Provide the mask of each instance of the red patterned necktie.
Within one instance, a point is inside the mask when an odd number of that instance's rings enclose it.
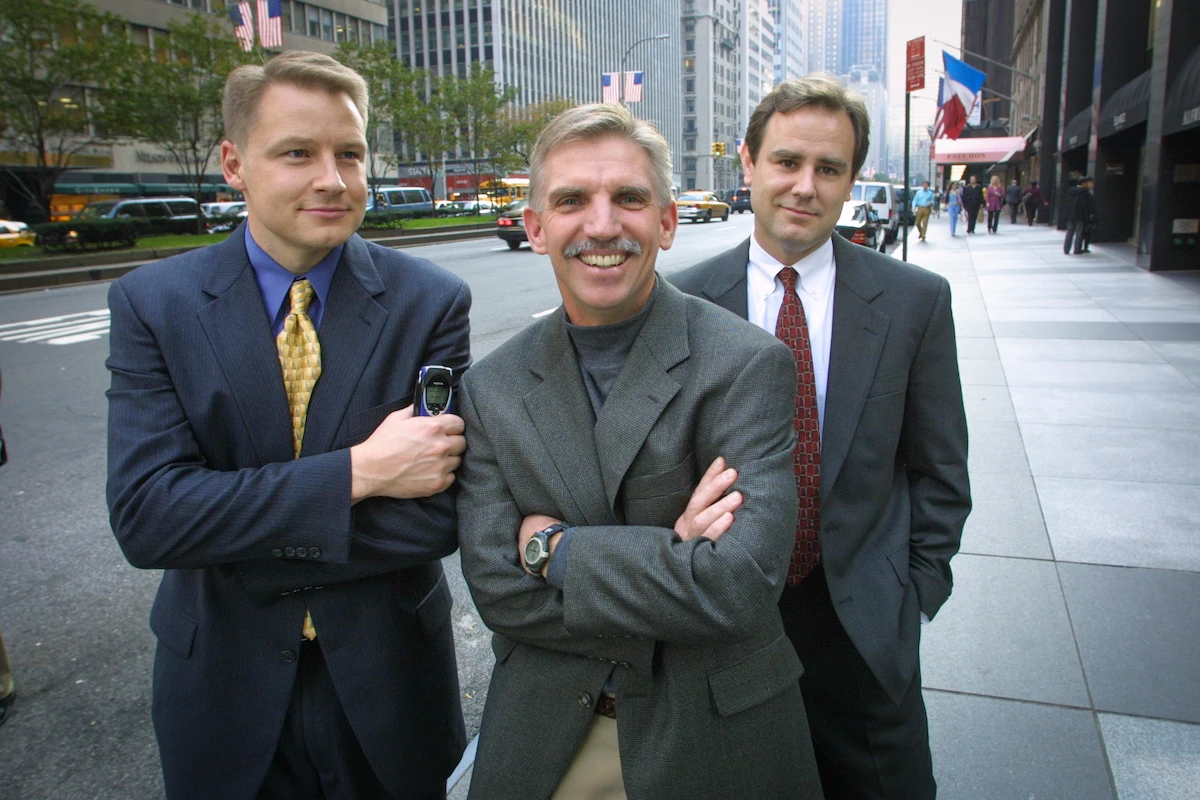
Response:
[[[776,327],[776,336],[790,347],[796,359],[798,374],[798,386],[793,424],[797,435],[797,442],[794,452],[794,467],[797,483],[799,510],[795,540],[787,581],[788,586],[797,586],[820,562],[819,526],[820,454],[820,434],[812,351],[805,314],[796,290],[797,273],[792,267],[784,267],[778,276],[785,289]]]

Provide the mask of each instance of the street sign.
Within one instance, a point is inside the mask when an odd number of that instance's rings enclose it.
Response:
[[[906,92],[921,90],[925,87],[925,37],[921,36],[907,42],[906,87]]]

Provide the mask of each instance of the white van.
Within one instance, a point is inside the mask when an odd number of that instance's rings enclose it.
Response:
[[[870,203],[876,213],[884,223],[884,236],[886,244],[895,241],[900,224],[900,202],[894,186],[890,183],[870,181],[859,181],[853,187],[851,197],[851,203],[860,203],[864,201]]]

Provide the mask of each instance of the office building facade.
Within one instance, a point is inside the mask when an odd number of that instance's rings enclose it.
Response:
[[[769,5],[774,24],[775,49],[774,60],[774,81],[778,83],[784,80],[802,77],[808,71],[803,0],[770,0]]]

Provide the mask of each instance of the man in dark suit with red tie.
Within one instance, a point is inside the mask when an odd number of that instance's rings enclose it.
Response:
[[[458,416],[414,417],[409,408],[421,365],[468,366],[470,292],[461,280],[428,262],[368,243],[355,235],[366,205],[366,84],[360,76],[325,55],[292,52],[230,73],[223,98],[227,135],[220,154],[226,181],[245,195],[249,218],[225,242],[140,268],[114,283],[108,296],[112,315],[108,501],[114,534],[133,566],[165,570],[149,621],[158,641],[154,670],[153,715],[168,799],[231,800],[258,798],[445,798],[445,782],[465,747],[450,619],[451,597],[439,560],[457,547],[454,499],[447,491],[465,445]]]
[[[754,236],[737,247],[672,277],[678,287],[719,304],[773,332],[792,347],[802,374],[797,398],[795,471],[802,509],[788,582],[779,604],[785,627],[805,667],[800,682],[826,798],[924,800],[936,797],[919,669],[920,625],[935,614],[951,592],[950,558],[956,553],[970,504],[967,470],[967,439],[948,282],[941,277],[850,243],[832,232],[868,151],[869,121],[864,103],[829,75],[817,74],[779,84],[752,113],[741,158],[755,216]]]

